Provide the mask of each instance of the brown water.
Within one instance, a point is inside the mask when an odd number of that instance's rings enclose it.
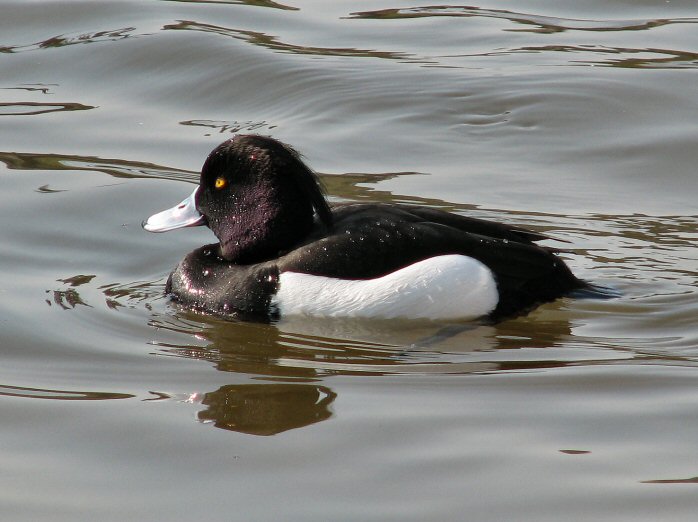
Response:
[[[0,519],[9,521],[158,520],[424,521],[695,520],[698,506],[698,300],[696,288],[698,221],[698,10],[694,1],[491,1],[476,8],[403,2],[139,1],[110,2],[0,0],[0,356],[0,412]],[[333,201],[409,201],[530,227],[553,236],[578,276],[619,289],[623,297],[606,301],[564,299],[496,326],[296,319],[276,325],[241,324],[184,312],[162,296],[166,275],[184,254],[212,239],[207,229],[154,236],[141,230],[141,219],[186,197],[209,150],[236,131],[270,134],[296,146],[322,175]]]

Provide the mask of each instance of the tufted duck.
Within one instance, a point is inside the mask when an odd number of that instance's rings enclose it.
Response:
[[[255,135],[238,135],[214,148],[203,166],[199,187],[179,205],[150,217],[142,224],[147,231],[162,232],[188,226],[207,225],[220,241],[190,252],[171,273],[165,289],[175,300],[192,309],[248,319],[271,320],[291,314],[323,316],[444,319],[503,318],[525,313],[542,303],[591,286],[575,277],[553,250],[533,243],[547,237],[527,230],[417,206],[390,204],[352,204],[328,205],[315,174],[292,148],[272,138]]]

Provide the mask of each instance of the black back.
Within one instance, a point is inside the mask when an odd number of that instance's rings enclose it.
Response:
[[[532,243],[543,236],[520,229],[430,209],[397,205],[367,204],[352,204],[335,208],[335,227],[333,232],[320,238],[313,238],[306,244],[278,260],[279,271],[298,271],[319,275],[349,279],[366,279],[379,277],[398,269],[433,256],[451,254],[462,254],[479,260],[494,273],[500,295],[500,301],[492,316],[498,318],[529,310],[538,304],[553,300],[573,290],[583,288],[587,285],[574,276],[564,262],[551,251]]]

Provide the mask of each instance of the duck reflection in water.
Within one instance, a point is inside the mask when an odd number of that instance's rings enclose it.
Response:
[[[154,316],[151,321],[162,341],[152,342],[162,353],[210,362],[219,371],[232,374],[231,381],[253,377],[277,382],[225,385],[213,391],[193,393],[186,401],[203,407],[197,414],[198,420],[222,429],[255,435],[274,435],[292,429],[304,428],[332,417],[332,405],[338,395],[331,385],[332,378],[339,375],[379,376],[410,373],[441,374],[494,372],[566,365],[573,361],[517,359],[514,353],[518,348],[552,348],[571,333],[569,323],[557,320],[565,314],[549,311],[550,319],[533,318],[501,323],[497,326],[481,325],[466,329],[425,323],[365,320],[357,321],[319,319],[299,321],[286,321],[272,325],[230,320],[184,311],[171,315]],[[504,361],[496,354],[500,350],[515,351]],[[539,332],[541,324],[545,324],[544,333]]]
[[[273,435],[289,430],[303,427],[326,420],[332,415],[330,407],[336,397],[335,393],[325,386],[306,384],[277,383],[275,384],[244,384],[223,386],[216,391],[205,393],[199,402],[207,408],[197,413],[198,420],[212,423],[215,427],[247,434],[264,436]]]
[[[238,321],[170,308],[163,314],[153,309],[167,304],[162,299],[162,281],[105,284],[88,277],[62,278],[60,290],[50,289],[46,292],[63,291],[67,285],[88,309],[99,309],[100,305],[79,294],[81,288],[92,287],[85,295],[96,292],[103,295],[109,310],[144,306],[151,312],[149,324],[153,329],[154,338],[151,342],[158,353],[210,362],[218,371],[234,374],[247,380],[250,376],[278,382],[259,384],[239,383],[240,378],[213,391],[198,390],[186,395],[187,401],[204,406],[197,418],[220,428],[255,435],[270,435],[308,426],[331,418],[336,392],[329,384],[333,375],[384,375],[409,373],[440,374],[493,372],[569,365],[577,362],[544,356],[535,359],[515,356],[519,349],[551,349],[573,333],[562,303],[551,304],[530,316],[492,325],[455,323],[451,324],[402,320],[294,318],[272,324]],[[55,307],[63,312],[80,308]],[[496,354],[506,350],[509,355],[503,358]],[[173,398],[168,394],[162,393],[160,399]]]

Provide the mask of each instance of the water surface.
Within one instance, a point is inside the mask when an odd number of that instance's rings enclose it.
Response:
[[[689,1],[542,2],[493,0],[478,7],[401,2],[141,1],[0,1],[0,40],[0,238],[0,337],[1,371],[0,504],[7,520],[348,520],[695,520],[698,478],[698,296],[696,290],[698,82],[698,9]],[[211,241],[210,231],[193,229],[155,236],[141,230],[141,219],[189,195],[207,152],[235,132],[260,132],[292,143],[321,175],[332,200],[408,202],[520,225],[548,234],[578,276],[618,289],[622,297],[605,301],[564,299],[499,325],[415,323],[400,321],[293,320],[271,325],[240,323],[186,312],[162,296],[167,273],[189,250]]]

